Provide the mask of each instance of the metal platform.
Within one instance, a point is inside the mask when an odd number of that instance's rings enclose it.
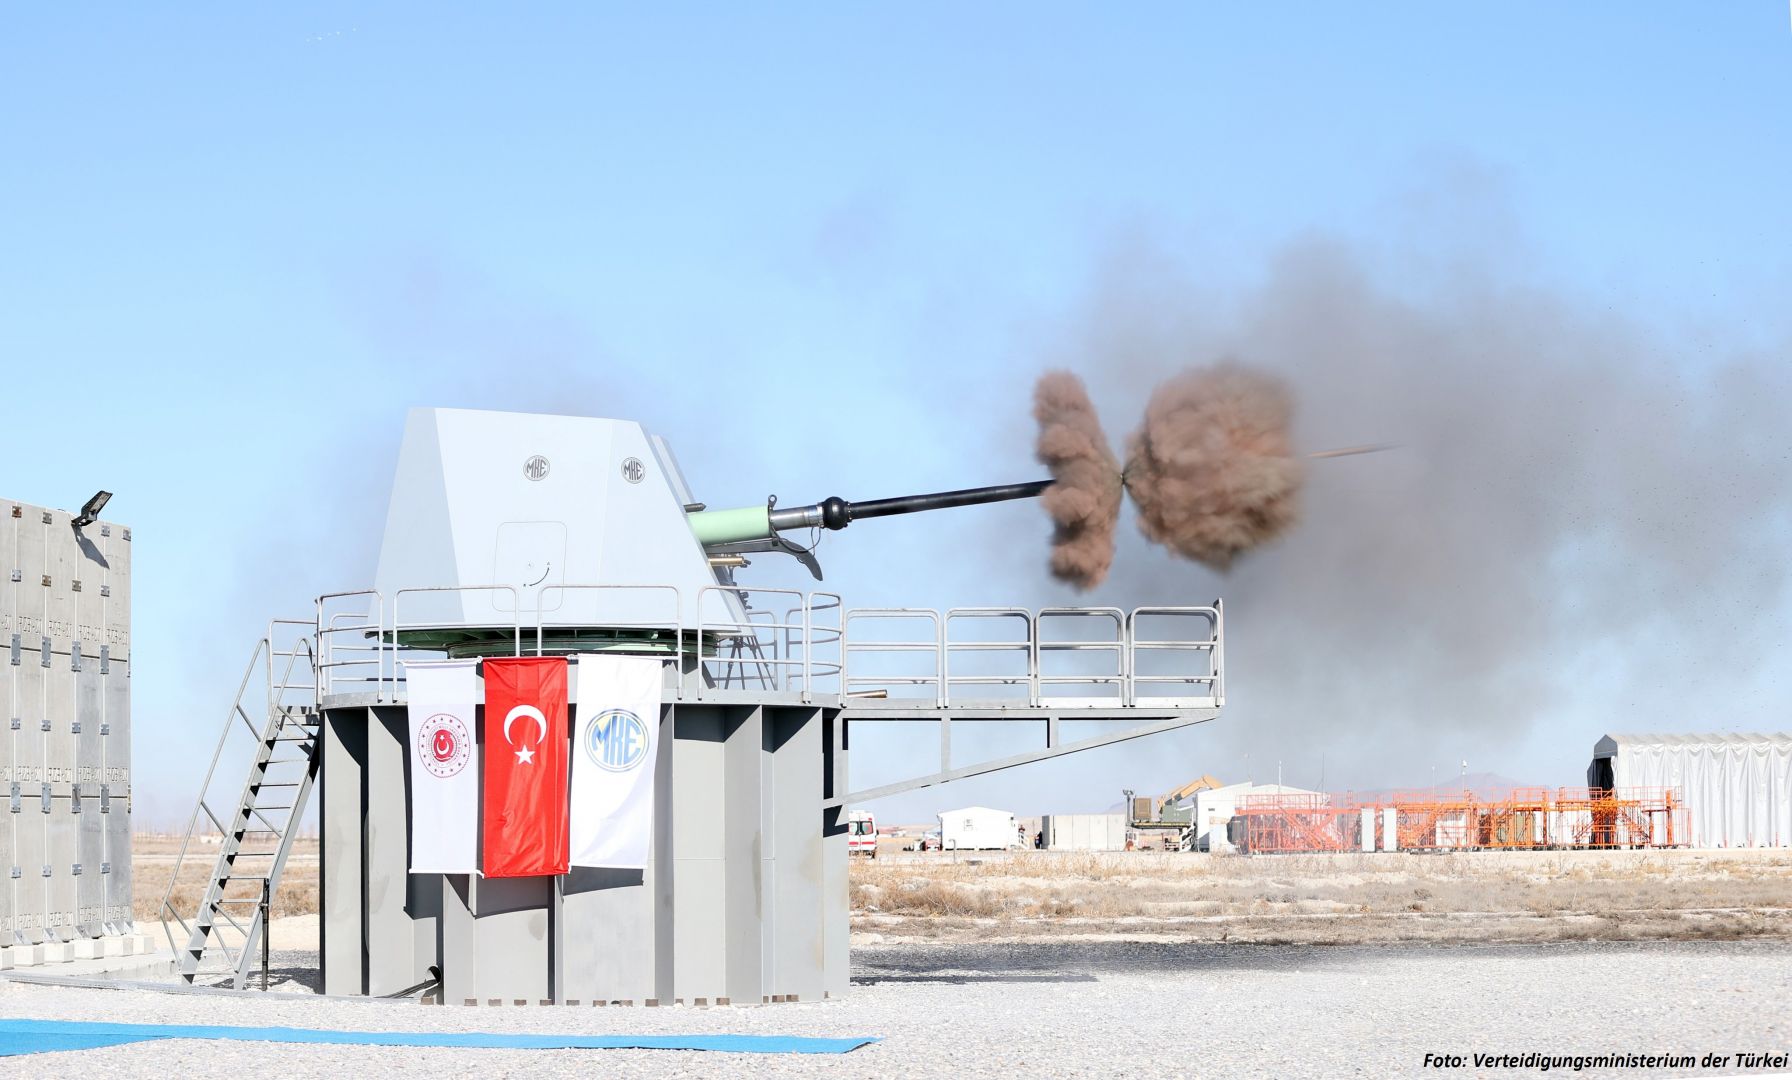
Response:
[[[835,762],[843,771],[852,724],[923,720],[938,725],[940,769],[900,781],[849,793],[847,776],[832,776],[824,809],[871,800],[1176,729],[1214,718],[1223,706],[1223,605],[1122,608],[843,608],[838,593],[724,586],[702,589],[689,605],[674,586],[561,585],[541,590],[534,618],[525,625],[517,595],[511,598],[517,621],[477,638],[465,628],[402,619],[406,596],[457,592],[517,592],[509,586],[431,587],[401,590],[389,601],[372,590],[332,594],[318,600],[319,708],[403,702],[403,659],[448,654],[477,641],[476,655],[541,655],[603,647],[680,658],[682,676],[667,686],[674,703],[817,705],[840,712]],[[1039,723],[1043,745],[1034,751],[976,763],[951,763],[951,725],[953,720]],[[543,617],[562,590],[627,596],[634,611],[651,604],[647,618],[602,628],[604,636]],[[1113,721],[1119,730],[1067,742],[1059,734],[1063,719]],[[736,613],[723,621],[703,617],[719,609]]]
[[[730,690],[793,694],[805,704],[828,698],[857,712],[965,709],[987,711],[1106,711],[1216,709],[1223,706],[1223,605],[1142,607],[954,608],[844,608],[837,593],[737,586],[708,586],[687,600],[674,586],[550,585],[536,592],[537,608],[526,618],[513,586],[445,586],[402,589],[388,599],[372,589],[328,594],[317,601],[319,704],[344,695],[371,695],[371,700],[396,701],[403,696],[403,659],[438,657],[477,643],[479,655],[541,655],[607,648],[679,658],[684,676],[670,689],[677,700],[724,700]],[[509,592],[514,621],[506,626],[478,628],[403,618],[421,594]],[[616,608],[649,614],[594,627],[553,620],[549,601],[563,590],[627,596]]]

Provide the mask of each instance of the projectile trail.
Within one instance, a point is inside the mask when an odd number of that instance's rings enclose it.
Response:
[[[1381,452],[1398,448],[1393,444],[1365,444],[1365,445],[1345,447],[1312,452],[1305,456],[1314,459],[1333,458]]]

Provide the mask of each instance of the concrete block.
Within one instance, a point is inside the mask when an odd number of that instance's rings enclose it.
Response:
[[[34,944],[18,944],[7,950],[12,956],[15,967],[22,968],[40,966],[43,962],[43,946]]]
[[[81,938],[72,943],[75,959],[84,960],[91,960],[100,958],[103,954],[103,948],[100,939],[94,938]]]
[[[43,964],[57,964],[71,962],[75,957],[73,944],[68,942],[51,942],[38,947],[42,950]]]
[[[105,957],[119,957],[127,955],[127,943],[125,939],[117,935],[109,935],[103,938],[99,939],[102,943]]]
[[[11,948],[0,948],[0,971],[11,970],[14,966],[14,960]]]

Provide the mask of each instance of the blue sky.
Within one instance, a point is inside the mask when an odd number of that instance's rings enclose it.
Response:
[[[404,408],[427,403],[632,415],[672,439],[702,499],[718,504],[894,493],[1031,477],[1023,388],[1084,308],[1114,251],[1142,241],[1220,296],[1255,288],[1288,246],[1320,235],[1354,245],[1391,295],[1423,295],[1438,260],[1468,249],[1500,275],[1631,321],[1646,335],[1784,355],[1792,255],[1792,36],[1784,3],[1721,4],[1195,6],[780,7],[775,13],[670,9],[649,17],[586,5],[468,13],[421,5],[10,10],[0,23],[0,347],[10,445],[0,495],[71,508],[102,485],[118,493],[109,514],[134,527],[138,791],[152,821],[184,803],[260,619],[305,611],[315,591],[366,581]],[[1014,561],[956,523],[856,531],[831,541],[830,581],[857,603],[1049,602],[1065,597],[1042,584],[1017,597],[985,596],[980,563]],[[1070,775],[1109,796],[1243,767],[1196,733],[1164,740],[1148,762],[1116,753],[1003,784],[950,788],[892,812],[1002,797],[1031,812]],[[1568,715],[1556,729],[1475,748],[1476,766],[1546,783],[1570,783],[1607,718]],[[1175,593],[1225,589],[1199,571],[1170,568]],[[1576,695],[1588,709],[1608,695],[1595,675]],[[1689,346],[1671,361],[1696,371],[1707,355]],[[1770,713],[1785,704],[1775,688],[1753,706]]]

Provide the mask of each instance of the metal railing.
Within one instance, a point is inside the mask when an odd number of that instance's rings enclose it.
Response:
[[[892,689],[902,687],[933,688],[932,699],[935,706],[943,706],[948,698],[946,678],[944,626],[940,613],[931,609],[887,608],[848,609],[843,618],[843,693],[849,697],[890,697]],[[893,673],[854,674],[854,656],[890,658],[915,654],[931,661],[931,666],[923,670],[904,670]],[[890,625],[905,630],[917,623],[925,623],[930,635],[926,640],[854,640],[853,633],[854,624]]]
[[[440,621],[420,622],[407,626],[402,619],[401,604],[405,595],[424,594],[480,592],[508,593],[511,599],[512,616],[513,655],[522,656],[522,636],[521,607],[517,600],[519,589],[511,585],[455,585],[414,587],[399,589],[394,593],[392,627],[394,642],[406,630],[418,631],[458,629],[460,624]],[[539,627],[539,609],[536,622]]]
[[[838,689],[845,665],[841,649],[844,638],[844,609],[841,597],[837,594],[822,592],[810,592],[806,608],[806,621],[801,639],[792,632],[787,632],[784,645],[787,655],[803,648],[806,658],[801,687],[805,691],[822,691],[828,684]],[[788,625],[800,611],[794,608],[786,611],[785,620]],[[829,611],[834,614],[831,625],[827,620]]]
[[[701,661],[706,678],[696,690],[700,698],[704,689],[752,689],[800,693],[806,701],[817,689],[817,682],[835,679],[841,674],[842,661],[817,660],[814,647],[832,645],[843,640],[843,626],[816,625],[816,613],[842,610],[838,594],[740,586],[712,586],[699,589],[697,633],[704,651]],[[713,594],[727,599],[723,610],[739,610],[741,614],[712,620],[704,600]],[[784,610],[753,606],[754,599],[777,600]]]
[[[316,601],[315,639],[318,655],[317,680],[321,693],[366,692],[369,688],[380,700],[387,697],[386,688],[391,672],[387,665],[393,654],[382,639],[386,626],[384,600],[376,590],[354,590],[322,595]],[[370,606],[351,611],[332,610],[337,602],[364,599],[372,601]]]
[[[439,619],[406,621],[403,608],[417,609],[419,594],[510,592],[510,617],[483,629],[502,632],[513,656],[573,650],[578,638],[554,640],[556,630],[587,629],[588,619],[566,614],[543,618],[547,594],[586,593],[595,596],[588,611],[605,631],[622,631],[605,647],[673,650],[686,671],[675,692],[679,698],[698,700],[746,691],[795,693],[803,700],[837,692],[856,706],[903,708],[960,706],[1052,708],[1219,707],[1224,699],[1222,606],[1074,607],[845,608],[838,593],[721,585],[701,587],[692,604],[672,585],[555,584],[541,589],[533,615],[519,609],[514,585],[406,587],[388,599],[372,589],[327,594],[316,601],[319,696],[372,692],[378,700],[396,700],[405,681],[400,657],[416,652],[439,653],[446,645],[418,642],[421,633],[469,628],[472,624]]]
[[[1117,608],[1049,608],[965,607],[945,610],[897,608],[851,609],[845,615],[845,693],[857,704],[913,705],[930,699],[935,706],[1017,706],[1061,708],[1218,706],[1223,704],[1222,609],[1218,601],[1210,606],[1138,608],[1129,613]],[[995,625],[1008,633],[990,637],[982,631]],[[1141,658],[1161,656],[1168,662],[1148,665]]]
[[[1019,687],[1023,693],[1026,705],[1033,706],[1039,703],[1039,677],[1037,619],[1026,608],[977,607],[948,609],[943,620],[944,701],[951,701],[954,687],[971,686],[991,688],[997,691]],[[1005,629],[1018,620],[1020,638],[954,638],[953,627],[969,624]],[[1001,668],[999,661],[1010,658],[1016,653],[1023,662],[1022,670],[992,670],[958,673],[964,666],[985,667],[980,661],[990,661],[989,667]]]
[[[1127,616],[1129,705],[1146,705],[1181,700],[1189,697],[1210,698],[1217,704],[1223,703],[1223,607],[1217,599],[1210,607],[1171,607],[1155,606],[1134,608]],[[1204,624],[1206,633],[1190,636],[1186,631],[1165,637],[1146,636],[1146,621],[1177,623],[1192,621]],[[1141,661],[1162,658],[1168,669],[1161,672],[1141,670]],[[1182,668],[1175,665],[1175,661],[1185,657],[1191,662]],[[1174,687],[1199,693],[1173,693]],[[1156,694],[1144,692],[1154,687],[1164,691]]]
[[[1117,608],[1080,608],[1054,607],[1041,610],[1035,621],[1035,646],[1039,704],[1056,706],[1129,705],[1129,657],[1125,613]],[[1093,671],[1047,674],[1048,658],[1066,659],[1095,661]],[[1064,625],[1064,633],[1073,633],[1070,623],[1088,626],[1098,637],[1046,637],[1045,629],[1048,619],[1053,627]],[[1046,695],[1047,687],[1065,689],[1079,688],[1095,692],[1080,695]]]
[[[569,628],[584,625],[571,620],[544,621],[541,616],[546,607],[542,602],[549,593],[560,592],[622,593],[630,596],[644,594],[654,598],[667,598],[670,602],[667,618],[637,618],[607,619],[604,624],[607,629],[624,631],[671,632],[676,654],[682,655],[684,643],[682,599],[678,588],[670,585],[606,585],[556,584],[544,586],[540,589],[534,632],[535,656],[543,655],[544,628]]]

